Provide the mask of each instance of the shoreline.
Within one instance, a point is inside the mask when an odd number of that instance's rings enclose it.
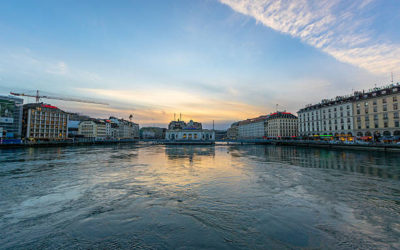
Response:
[[[130,140],[106,141],[91,141],[69,142],[47,142],[33,143],[11,144],[0,144],[0,149],[30,148],[33,147],[56,147],[79,146],[101,145],[122,144],[127,144],[150,143],[153,145],[219,145],[223,144],[226,145],[272,145],[279,146],[302,147],[314,148],[337,149],[344,149],[366,151],[400,152],[400,145],[392,144],[344,144],[340,143],[334,144],[315,141],[282,141],[262,140],[258,139],[252,140],[235,140],[200,141],[176,141],[154,140],[145,140],[134,139]]]

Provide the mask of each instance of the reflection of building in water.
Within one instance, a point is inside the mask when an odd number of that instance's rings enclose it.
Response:
[[[215,157],[215,147],[213,146],[204,146],[186,145],[182,146],[172,145],[166,145],[165,148],[165,153],[167,156],[169,160],[186,158],[190,160],[192,162],[195,157],[210,156]]]
[[[370,152],[348,151],[335,150],[302,148],[294,147],[268,146],[256,145],[252,145],[248,146],[232,146],[231,156],[235,156],[242,157],[246,155],[254,156],[258,158],[262,158],[263,161],[284,163],[297,166],[309,168],[319,168],[330,169],[360,173],[384,178],[399,179],[400,177],[396,168],[399,162],[387,162],[386,158],[380,151],[373,154]],[[384,168],[378,167],[376,166],[384,166]]]

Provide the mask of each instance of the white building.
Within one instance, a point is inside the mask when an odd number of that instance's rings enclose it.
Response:
[[[80,122],[78,130],[78,134],[88,138],[93,138],[103,140],[107,137],[106,132],[106,123],[102,121],[92,120],[88,120],[90,121],[84,121]]]
[[[215,131],[211,130],[202,129],[202,124],[198,122],[191,121],[187,124],[182,121],[173,121],[169,124],[169,128],[165,134],[165,139],[171,141],[215,141]]]
[[[320,103],[315,105],[309,105],[298,111],[299,123],[299,132],[300,136],[307,136],[326,135],[330,136],[349,135],[354,135],[353,115],[352,97],[349,96],[345,97],[340,97],[330,100],[324,100]]]
[[[180,140],[187,141],[214,141],[215,139],[215,132],[211,130],[187,130],[183,129],[185,130],[167,130],[165,139],[171,141],[175,140],[182,141]]]

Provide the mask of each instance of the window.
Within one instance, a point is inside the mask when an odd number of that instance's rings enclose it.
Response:
[[[360,109],[357,109],[357,114],[360,114]]]
[[[365,102],[364,105],[366,107],[368,107],[368,102]]]
[[[377,105],[377,100],[373,100],[373,105]]]
[[[378,123],[376,123],[374,124],[375,128],[379,128]]]
[[[384,113],[383,115],[383,119],[387,120],[388,118],[388,113]]]
[[[383,111],[387,111],[387,104],[384,104],[383,107]]]
[[[395,127],[400,127],[400,122],[399,121],[395,121]]]
[[[393,106],[393,110],[398,110],[398,103],[394,103]]]
[[[393,96],[393,102],[397,102],[397,96]]]
[[[384,122],[384,127],[387,128],[388,126],[388,122]]]
[[[374,120],[378,120],[378,115],[374,115]]]
[[[399,112],[394,112],[393,115],[394,115],[394,119],[398,119],[399,117]]]
[[[382,101],[382,103],[387,103],[386,98],[383,98]]]
[[[373,109],[374,112],[377,112],[377,106],[374,106]]]

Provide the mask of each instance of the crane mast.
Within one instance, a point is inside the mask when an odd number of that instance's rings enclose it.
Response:
[[[91,101],[89,100],[85,100],[74,98],[67,98],[52,96],[40,95],[39,90],[37,90],[36,93],[36,95],[21,93],[10,92],[11,95],[18,96],[27,97],[31,97],[35,98],[37,104],[38,103],[40,102],[40,99],[49,99],[66,101],[79,102],[83,103],[87,103],[103,105],[108,105],[108,103]]]

